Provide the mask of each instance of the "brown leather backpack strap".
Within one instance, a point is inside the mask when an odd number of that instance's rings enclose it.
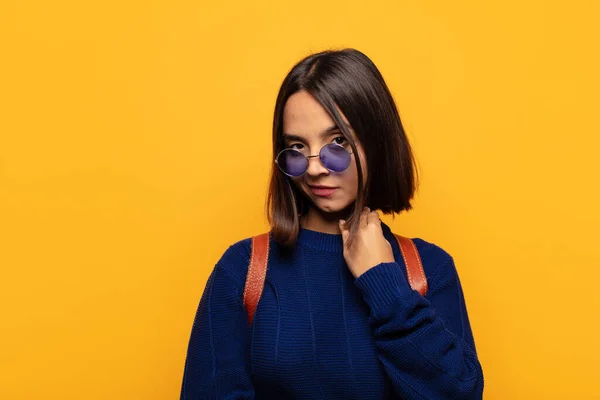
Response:
[[[254,318],[255,312],[263,290],[267,267],[269,250],[269,231],[268,232],[252,237],[252,244],[250,261],[246,278],[243,301],[247,311],[249,325],[251,326]]]
[[[394,235],[398,242],[406,267],[409,283],[412,289],[418,291],[423,296],[428,292],[428,285],[422,264],[421,259],[415,244],[411,239],[395,234]]]

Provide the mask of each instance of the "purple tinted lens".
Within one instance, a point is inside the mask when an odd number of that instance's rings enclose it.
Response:
[[[278,158],[278,164],[282,171],[287,174],[293,176],[300,176],[306,172],[308,165],[308,160],[303,154],[296,150],[289,149],[281,152]]]
[[[342,146],[335,144],[331,143],[323,147],[320,152],[320,158],[323,165],[324,166],[331,171],[336,172],[341,172],[345,170],[349,167],[351,159],[350,160],[350,155],[346,149]]]

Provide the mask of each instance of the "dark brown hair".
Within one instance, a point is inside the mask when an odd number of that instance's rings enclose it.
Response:
[[[348,48],[340,50],[328,50],[309,55],[297,63],[285,77],[276,100],[273,125],[273,159],[284,147],[283,130],[283,111],[288,98],[295,93],[302,90],[307,91],[324,107],[350,144],[356,161],[358,174],[358,191],[352,214],[347,221],[352,239],[358,228],[360,211],[366,205],[372,210],[380,210],[386,215],[412,209],[411,201],[417,188],[417,171],[411,147],[405,133],[393,98],[381,74],[373,62],[360,51]],[[287,247],[294,247],[299,230],[299,216],[308,210],[311,202],[273,162],[266,206],[267,214],[274,240]],[[364,149],[369,173],[364,192],[362,169],[355,142],[336,106],[342,111]]]

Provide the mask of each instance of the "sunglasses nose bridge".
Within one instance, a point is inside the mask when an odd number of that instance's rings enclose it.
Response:
[[[346,170],[350,163],[350,156],[353,154],[342,147],[342,146],[330,144],[322,147],[318,155],[304,155],[300,151],[293,149],[285,149],[280,152],[275,161],[281,171],[285,174],[292,177],[299,177],[307,173],[315,176],[322,173],[328,174],[332,172],[340,173]],[[310,158],[318,158],[317,166],[310,167]],[[304,163],[299,160],[304,158]],[[341,153],[341,149],[345,155]]]
[[[324,173],[329,174],[330,172],[323,164],[319,154],[315,155],[306,156],[307,160],[308,158],[308,163],[307,168],[305,173],[309,175],[317,175],[322,174]],[[311,158],[315,158],[318,159],[311,163]]]

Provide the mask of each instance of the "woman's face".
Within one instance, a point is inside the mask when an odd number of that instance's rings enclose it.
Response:
[[[283,131],[285,143],[285,148],[296,148],[306,155],[318,155],[322,147],[329,143],[336,143],[344,146],[351,153],[351,147],[327,112],[314,97],[307,92],[302,90],[289,97],[283,110]],[[321,164],[319,157],[310,158],[308,169],[303,176],[296,178],[291,178],[295,184],[313,203],[317,207],[324,212],[338,212],[344,210],[356,200],[358,184],[357,165],[352,154],[350,166],[344,171],[339,173],[331,172]],[[363,149],[352,130],[352,136],[357,146],[363,171],[363,183],[367,180],[366,160]],[[345,122],[349,125],[345,117],[338,108]]]

